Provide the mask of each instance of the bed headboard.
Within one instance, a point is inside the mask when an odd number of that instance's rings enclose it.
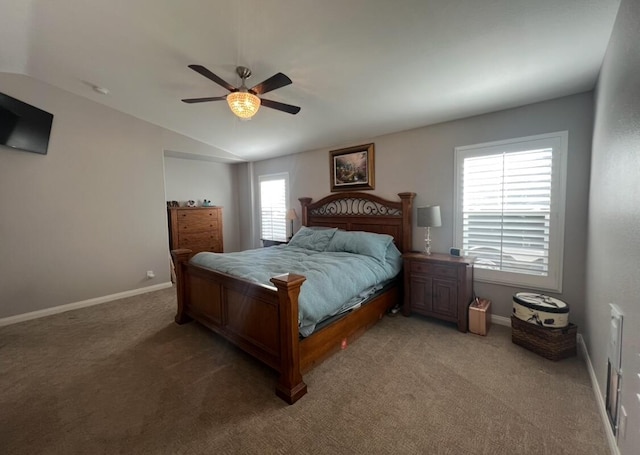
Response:
[[[334,193],[313,203],[311,198],[299,198],[302,209],[302,226],[314,226],[335,227],[349,231],[364,231],[392,235],[396,245],[401,252],[408,252],[412,247],[412,223],[413,201],[416,194],[409,192],[399,193],[400,201],[387,200],[369,193],[357,192]]]

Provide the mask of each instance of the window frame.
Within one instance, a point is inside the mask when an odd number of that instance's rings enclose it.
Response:
[[[568,144],[568,130],[550,133],[463,146],[454,147],[454,243],[458,249],[463,247],[463,200],[464,192],[463,183],[464,163],[465,158],[503,153],[528,151],[544,147],[552,149],[551,195],[550,208],[548,274],[543,276],[474,267],[474,279],[481,282],[521,287],[557,292],[562,292],[562,282],[564,254],[565,209]]]
[[[261,240],[286,241],[291,234],[289,232],[289,227],[286,218],[286,213],[289,207],[289,175],[287,171],[279,173],[259,175],[258,178],[258,223],[259,235]],[[284,221],[285,227],[285,239],[265,238],[263,236],[262,194],[262,182],[269,181],[273,181],[275,180],[284,180],[285,184],[285,217]]]

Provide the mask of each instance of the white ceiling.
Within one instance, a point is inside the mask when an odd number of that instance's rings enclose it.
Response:
[[[218,156],[252,160],[359,142],[375,136],[585,91],[594,87],[620,0],[118,0],[0,0],[0,71],[22,73],[216,147]],[[248,66],[253,72],[249,87],[281,71],[290,77],[294,84],[266,94],[266,98],[302,107],[300,114],[292,115],[263,107],[251,121],[239,121],[222,101],[189,105],[180,99],[226,95],[226,90],[186,67],[190,64],[203,65],[233,85],[240,85],[234,69],[238,65]],[[91,85],[106,87],[111,92],[105,96],[92,91]]]

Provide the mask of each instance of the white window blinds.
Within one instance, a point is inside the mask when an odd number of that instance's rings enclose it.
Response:
[[[548,273],[552,163],[552,149],[544,149],[522,152],[501,154],[468,158],[464,159],[463,234],[463,250],[476,258],[475,263],[477,267],[544,276]]]
[[[286,241],[287,233],[286,220],[287,204],[287,176],[282,174],[274,176],[260,176],[259,180],[260,186],[260,207],[261,239],[269,240]]]
[[[562,143],[566,144],[566,134],[555,137],[540,136],[456,149],[458,204],[456,212],[456,237],[465,254],[475,258],[475,266],[480,280],[511,284],[519,284],[546,289],[559,290],[561,277],[564,198],[564,154]]]

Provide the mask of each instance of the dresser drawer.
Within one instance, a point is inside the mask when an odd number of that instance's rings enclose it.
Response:
[[[217,219],[211,219],[207,217],[188,217],[185,219],[178,218],[178,232],[191,231],[207,231],[213,229],[217,227]]]
[[[219,209],[213,208],[189,208],[178,211],[178,220],[184,219],[197,218],[202,218],[217,219],[218,217]]]
[[[210,242],[187,242],[180,244],[181,248],[189,249],[193,251],[194,254],[198,252],[206,251],[211,252],[223,252],[221,243],[218,241],[212,241]]]
[[[181,245],[189,243],[211,243],[219,240],[219,233],[216,231],[210,231],[194,232],[188,231],[190,232],[179,232],[179,241]]]
[[[207,220],[212,220],[216,223],[219,217],[219,210],[215,209],[199,209],[185,209],[178,212],[177,217],[178,224],[192,222],[203,222]]]

